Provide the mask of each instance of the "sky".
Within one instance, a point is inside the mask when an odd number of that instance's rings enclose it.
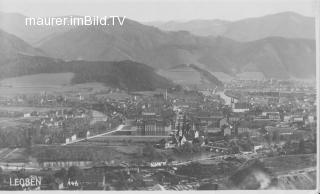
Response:
[[[270,14],[288,11],[292,11],[307,16],[314,16],[316,13],[316,0],[0,0],[0,11],[5,12],[12,12],[34,17],[73,15],[108,16],[114,15],[119,16],[125,16],[128,18],[143,22],[152,21],[185,21],[197,19],[211,19],[236,20],[251,17],[257,17]]]

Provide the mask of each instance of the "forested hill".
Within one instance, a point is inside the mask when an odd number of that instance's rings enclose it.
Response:
[[[0,79],[12,77],[42,73],[53,73],[72,72],[75,74],[71,83],[101,82],[109,86],[116,87],[123,89],[127,89],[131,91],[152,90],[159,88],[168,88],[173,86],[171,82],[165,78],[157,74],[152,67],[147,66],[147,65],[126,60],[126,61],[113,62],[101,61],[94,62],[82,61],[69,61],[67,62],[62,60],[38,56],[33,56],[19,55],[19,56],[5,64],[0,66]]]

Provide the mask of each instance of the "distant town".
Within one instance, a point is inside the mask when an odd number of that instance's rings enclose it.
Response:
[[[255,182],[248,184],[248,176],[260,172],[270,180],[268,188],[281,188],[289,183],[301,189],[316,187],[309,177],[316,177],[316,143],[317,123],[316,113],[317,109],[315,83],[271,79],[262,81],[246,80],[238,80],[227,82],[222,86],[210,88],[187,86],[176,86],[171,88],[140,92],[129,91],[116,88],[105,88],[88,92],[52,92],[44,90],[37,93],[10,96],[0,95],[0,190],[47,190],[51,189],[72,190],[210,190],[239,189],[265,189],[262,185]],[[295,182],[306,183],[299,187]]]

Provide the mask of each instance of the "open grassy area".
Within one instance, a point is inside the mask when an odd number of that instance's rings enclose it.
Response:
[[[0,96],[11,96],[21,94],[38,94],[45,91],[48,93],[77,92],[85,93],[91,93],[106,89],[108,88],[101,83],[96,83],[70,84],[74,76],[74,73],[53,73],[49,74],[43,73],[44,74],[39,74],[23,76],[11,78],[4,79],[0,81]]]
[[[159,72],[159,74],[169,79],[174,81],[176,83],[185,85],[192,84],[201,84],[202,80],[201,75],[200,73],[194,70],[189,68],[184,68],[186,69],[174,70],[164,70]]]
[[[118,149],[114,147],[108,147],[81,145],[75,146],[38,146],[33,148],[31,155],[39,161],[107,161],[111,160],[120,161],[125,161],[131,156],[132,152],[129,154]]]
[[[54,87],[66,85],[71,83],[71,81],[74,75],[73,73],[54,73],[50,74],[44,73],[43,74],[39,74],[9,78],[0,81],[1,86],[10,86],[19,87],[17,86],[26,87],[34,86],[43,87]]]
[[[68,107],[35,107],[19,106],[0,106],[0,111],[11,111],[16,112],[29,113],[34,111],[41,112],[47,112],[51,110],[59,110],[68,109]]]
[[[237,80],[238,79],[243,80],[261,80],[265,79],[265,77],[262,72],[243,72],[236,75]]]
[[[107,98],[119,100],[122,100],[131,96],[126,93],[122,92],[114,92],[112,93],[102,94],[98,94],[95,96],[99,99],[103,98]]]
[[[9,118],[0,118],[0,130],[5,128],[8,127],[13,127],[17,126],[28,125],[28,120],[27,123],[25,119]]]
[[[3,162],[8,162],[12,163],[19,162],[28,162],[29,159],[25,148],[5,148],[0,150],[0,161]]]
[[[122,135],[105,135],[107,136],[103,136],[88,140],[90,141],[88,142],[122,142],[120,141],[127,142],[157,142],[161,140],[162,139],[168,138],[168,136],[134,136],[128,135],[130,136]]]

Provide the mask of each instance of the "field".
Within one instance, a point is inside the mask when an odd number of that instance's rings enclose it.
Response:
[[[33,120],[30,119],[26,120],[28,119],[14,118],[1,118],[0,116],[0,130],[7,127],[20,127],[26,125],[28,125],[29,122]]]
[[[122,142],[157,142],[161,140],[161,139],[168,138],[168,136],[134,136],[116,135],[118,136],[113,135],[109,135],[107,136],[103,136],[88,140],[90,142]]]
[[[32,148],[31,156],[35,158],[39,161],[101,161],[113,161],[117,163],[120,163],[124,161],[132,161],[144,159],[149,159],[142,155],[142,151],[144,147],[144,144],[137,144],[123,145],[111,146],[95,145],[85,142],[81,143],[72,145],[64,146],[55,145],[45,146],[38,145]]]
[[[212,74],[220,80],[220,81],[224,82],[228,82],[233,80],[235,78],[223,72],[209,72]]]
[[[240,73],[236,75],[237,79],[244,80],[264,80],[265,78],[264,74],[261,72],[242,72],[244,73]]]
[[[39,74],[24,76],[17,77],[4,79],[5,80],[0,81],[0,84],[4,86],[27,87],[33,86],[36,87],[55,87],[62,86],[70,84],[72,79],[74,75],[73,73],[59,73],[49,74],[43,73],[45,74]]]
[[[68,107],[52,107],[54,108],[48,107],[33,107],[17,106],[0,106],[0,111],[7,111],[12,112],[10,111],[16,112],[29,113],[33,111],[42,112],[47,112],[51,110],[59,110],[68,109]]]
[[[184,85],[199,84],[201,84],[202,80],[201,74],[198,72],[190,68],[191,69],[177,70],[167,70],[159,71],[159,74],[165,77],[170,80],[174,81],[176,83]]]
[[[202,69],[197,66],[193,65],[189,66],[183,66],[183,65],[178,67],[164,70],[159,70],[158,73],[159,74],[176,83],[184,86],[191,87],[203,88],[203,89],[207,88],[211,88],[213,89],[222,84],[221,81],[228,80],[228,78],[227,74],[220,73],[220,78],[223,76],[223,80],[220,79],[216,77],[215,77],[214,73],[211,72],[206,70],[207,69]]]
[[[102,94],[98,94],[95,96],[99,99],[104,98],[108,98],[113,99],[122,100],[131,96],[126,93],[120,92],[112,92],[114,93]]]
[[[4,79],[0,81],[0,96],[11,96],[21,94],[38,94],[45,91],[48,93],[75,92],[80,92],[85,94],[103,90],[107,88],[101,83],[93,83],[75,84],[71,84],[71,81],[75,73],[53,73],[51,74],[38,74]]]
[[[4,149],[0,149],[0,161],[3,162],[24,162],[28,161],[28,157],[24,148],[14,148],[16,149],[8,148],[2,148]]]

